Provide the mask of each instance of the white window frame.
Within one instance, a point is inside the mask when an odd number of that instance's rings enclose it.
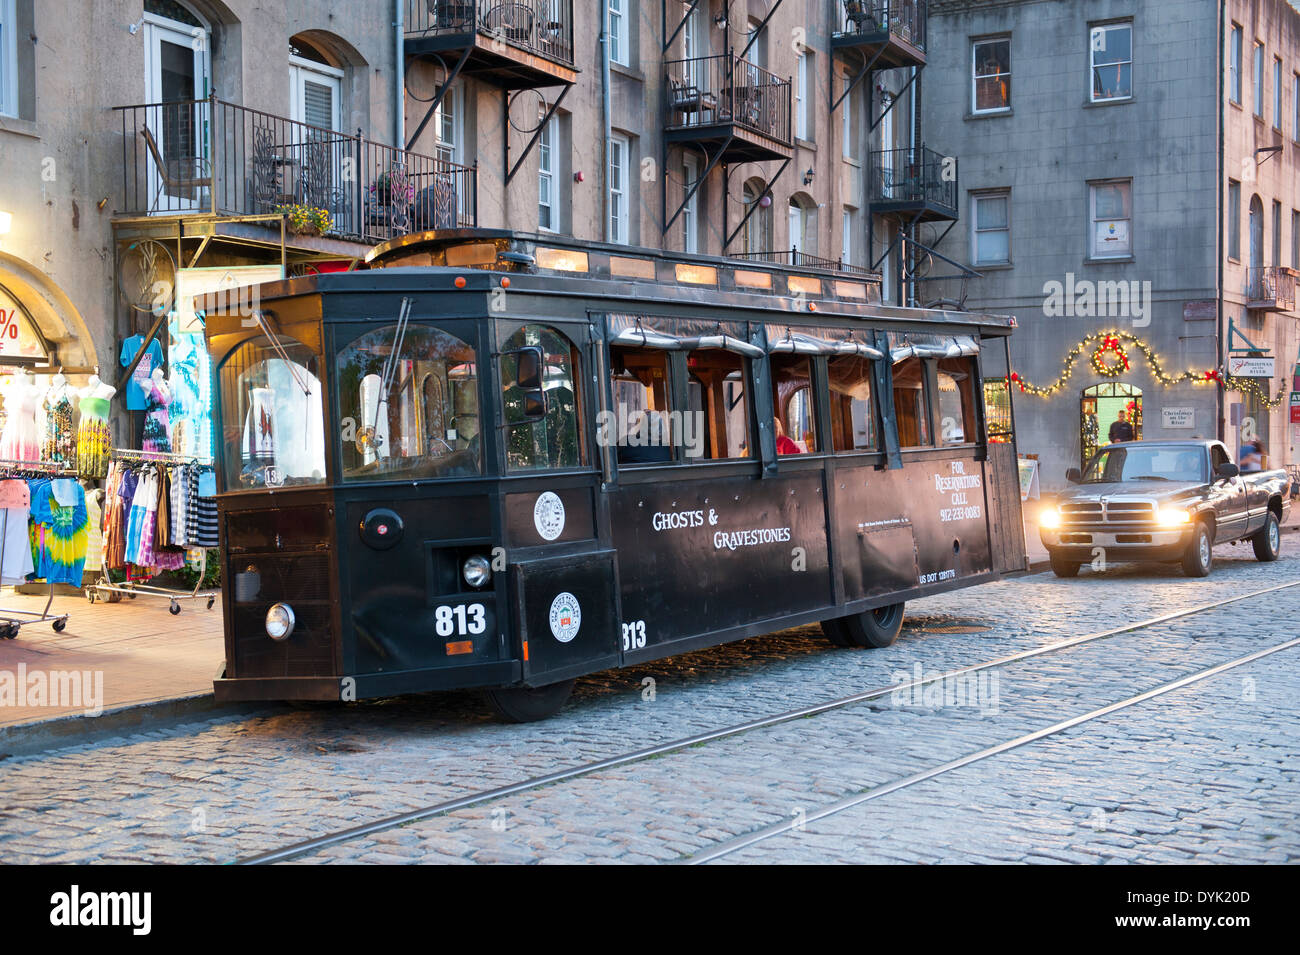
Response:
[[[802,205],[792,199],[788,205],[788,226],[790,247],[792,251],[792,264],[797,264],[797,254],[807,251],[803,248],[807,230],[807,222],[806,211]]]
[[[607,189],[609,200],[608,242],[628,245],[629,237],[630,216],[629,205],[630,201],[629,176],[631,165],[631,141],[628,136],[618,133],[612,133],[609,144],[609,168],[607,172]]]
[[[1089,62],[1090,66],[1088,80],[1090,102],[1095,103],[1103,103],[1122,102],[1133,98],[1134,72],[1134,37],[1133,22],[1129,20],[1098,24],[1090,29]],[[1129,91],[1126,95],[1109,97],[1096,95],[1096,73],[1098,66],[1095,60],[1095,53],[1098,52],[1097,41],[1098,34],[1103,34],[1107,31],[1125,29],[1129,34],[1129,60],[1103,64],[1107,69],[1126,64],[1130,67]]]
[[[1265,47],[1262,42],[1256,41],[1253,48],[1252,73],[1254,87],[1252,108],[1255,116],[1261,119],[1265,118],[1264,105],[1264,81],[1265,77],[1264,64]]]
[[[1274,83],[1273,97],[1274,127],[1281,132],[1284,124],[1283,111],[1283,104],[1282,61],[1280,57],[1275,56],[1273,73]]]
[[[1291,210],[1291,258],[1290,267],[1293,269],[1300,269],[1300,210],[1294,209]]]
[[[841,79],[842,83],[840,108],[842,112],[842,158],[851,162],[857,162],[857,144],[853,134],[854,130],[852,102],[854,98],[853,93],[850,87],[852,81],[848,75],[842,75]]]
[[[987,115],[1007,112],[1011,110],[1011,95],[1009,91],[1006,106],[995,107],[982,109],[978,108],[978,78],[975,72],[976,68],[978,50],[981,46],[993,43],[1006,43],[1010,61],[1011,49],[1011,36],[1007,35],[987,37],[973,40],[971,46],[970,77],[971,77],[970,98],[971,111],[973,115]],[[1009,84],[1013,77],[1012,65],[1009,61],[1004,70],[996,74],[990,74],[983,78],[1006,76]]]
[[[18,97],[18,77],[17,64],[18,54],[16,0],[0,0],[0,115],[17,116],[19,108]]]
[[[845,265],[853,265],[853,236],[856,219],[856,210],[851,207],[845,206],[842,212],[842,235],[841,262]]]
[[[435,154],[438,159],[463,165],[464,153],[464,89],[454,85],[446,94],[440,102],[433,121],[435,140]]]
[[[145,79],[145,102],[150,104],[162,103],[161,62],[162,44],[166,42],[182,48],[188,47],[192,50],[195,84],[191,99],[202,100],[211,86],[211,29],[205,18],[194,15],[203,25],[198,27],[146,12],[142,17]],[[150,155],[147,160],[150,194],[164,203],[161,207],[151,207],[150,214],[165,214],[199,209],[202,196],[196,195],[189,197],[163,196],[160,188],[162,180]],[[205,156],[208,145],[202,124],[195,122],[192,144],[186,143],[185,149],[192,149],[195,156]],[[173,147],[167,142],[165,130],[161,127],[153,131],[159,148],[166,157]],[[152,110],[147,110],[148,121],[157,122]],[[194,42],[199,38],[196,32],[202,30],[203,42]]]
[[[684,204],[682,213],[683,225],[683,251],[688,254],[699,254],[699,190],[696,190]],[[700,167],[698,158],[694,156],[685,156],[683,161],[684,188],[688,191],[700,175]]]
[[[1010,189],[1005,189],[970,192],[970,255],[972,266],[1005,266],[1011,264],[1012,260]],[[1006,211],[1005,226],[994,228],[980,228],[978,211],[980,200],[1000,199],[1004,202]],[[991,259],[980,259],[978,237],[981,233],[1006,232],[1006,259],[995,260]]]
[[[1300,72],[1293,73],[1292,91],[1293,97],[1292,118],[1293,122],[1292,135],[1293,141],[1300,142]]]
[[[1241,185],[1239,181],[1230,179],[1225,200],[1227,219],[1226,253],[1229,260],[1240,261],[1241,255]]]
[[[539,165],[538,180],[539,231],[548,232],[559,232],[560,228],[557,215],[556,190],[558,182],[555,167],[555,146],[558,140],[558,117],[552,116],[543,127],[538,142]],[[546,210],[549,224],[543,224],[542,209]]]
[[[297,122],[307,123],[306,114],[305,88],[304,83],[308,81],[330,87],[332,95],[333,114],[330,127],[331,131],[342,131],[342,85],[345,71],[334,67],[290,54],[289,58],[290,70],[290,118]]]
[[[1244,31],[1242,27],[1234,23],[1231,30],[1229,58],[1229,93],[1230,101],[1238,105],[1242,105]]]
[[[809,121],[808,84],[809,62],[808,52],[804,50],[797,54],[795,81],[796,133],[797,138],[810,141]]]
[[[1133,183],[1132,179],[1112,179],[1089,182],[1089,205],[1088,242],[1089,260],[1127,259],[1134,256],[1134,228]],[[1108,217],[1100,220],[1097,215],[1097,195],[1099,187],[1122,186],[1127,188],[1127,205],[1128,215],[1124,217]],[[1107,253],[1099,249],[1096,242],[1097,224],[1103,222],[1118,222],[1122,221],[1127,223],[1127,249],[1121,252],[1115,251]]]
[[[608,0],[608,19],[607,30],[609,46],[609,54],[612,62],[625,66],[630,66],[629,45],[627,33],[628,18],[626,6],[631,0]]]

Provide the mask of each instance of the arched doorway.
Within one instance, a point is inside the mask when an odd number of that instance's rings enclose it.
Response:
[[[1083,389],[1081,400],[1080,429],[1081,468],[1085,468],[1088,462],[1101,446],[1110,443],[1109,431],[1113,422],[1117,421],[1121,410],[1132,425],[1135,441],[1142,438],[1142,390],[1133,385],[1122,382],[1109,381]]]

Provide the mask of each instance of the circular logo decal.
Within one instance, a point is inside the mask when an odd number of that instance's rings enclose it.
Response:
[[[561,499],[553,492],[548,491],[541,494],[536,501],[534,509],[534,521],[537,532],[545,541],[552,541],[556,539],[562,534],[565,523],[565,510]]]
[[[550,609],[549,622],[552,633],[557,640],[562,643],[569,643],[577,635],[581,622],[581,611],[577,600],[571,593],[563,592],[554,598]]]

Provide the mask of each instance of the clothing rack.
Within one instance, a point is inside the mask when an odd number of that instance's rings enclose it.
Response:
[[[169,612],[175,615],[181,612],[180,600],[206,599],[206,609],[213,609],[218,590],[200,590],[206,571],[206,548],[193,548],[203,550],[205,556],[194,587],[191,591],[139,583],[129,578],[121,584],[112,581],[106,566],[101,569],[102,578],[86,588],[86,598],[92,606],[98,598],[108,602],[120,602],[122,594],[133,600],[140,596],[165,598],[169,599]],[[129,449],[110,449],[110,458],[127,462],[184,464],[205,467],[211,466],[211,461],[194,456],[167,452],[158,452]]]
[[[41,612],[0,607],[0,639],[16,639],[22,626],[49,621],[54,632],[62,632],[67,625],[68,614],[49,614],[55,594],[54,583],[50,580],[47,603]],[[0,459],[0,480],[23,478],[28,476],[75,477],[75,470],[70,468],[64,463]],[[0,579],[4,576],[3,564],[8,528],[8,514],[6,510],[0,513]]]

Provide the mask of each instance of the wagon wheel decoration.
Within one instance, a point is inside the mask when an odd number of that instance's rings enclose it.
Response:
[[[171,310],[175,296],[176,266],[171,254],[165,245],[152,238],[131,243],[123,252],[119,259],[117,274],[119,292],[130,306],[137,311],[163,315]]]
[[[1102,339],[1101,346],[1092,353],[1091,364],[1097,373],[1106,377],[1116,377],[1122,373],[1130,370],[1130,361],[1118,338],[1112,336],[1108,336]],[[1107,355],[1111,353],[1115,356],[1113,360],[1108,360]]]
[[[516,131],[522,134],[529,135],[537,131],[541,126],[550,108],[546,99],[541,93],[534,89],[517,90],[511,94],[508,101],[507,115],[510,126]],[[525,119],[521,122],[516,122],[516,112],[515,105],[523,95],[530,98],[523,103],[522,114]],[[528,109],[528,104],[534,97],[536,102],[536,111]],[[537,117],[530,125],[525,125],[531,115]]]
[[[681,187],[684,191],[690,189],[696,180],[688,180],[685,175],[676,175],[672,170],[677,169],[684,173],[686,153],[694,154],[698,153],[700,160],[697,167],[700,175],[707,169],[709,156],[703,146],[691,143],[682,143],[683,161],[680,165],[670,163],[664,172],[666,179],[673,184]]]
[[[449,74],[446,62],[439,54],[430,52],[423,54],[412,62],[405,71],[404,83],[407,94],[414,100],[427,103],[433,100]]]

